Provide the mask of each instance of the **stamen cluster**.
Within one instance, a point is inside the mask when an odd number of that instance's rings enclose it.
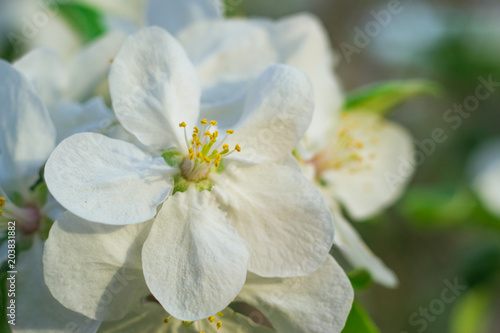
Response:
[[[219,132],[215,130],[211,132],[212,127],[217,125],[217,121],[211,120],[209,123],[205,118],[200,122],[202,126],[201,130],[195,126],[190,140],[186,131],[187,126],[185,122],[180,123],[179,127],[184,128],[185,141],[189,154],[182,164],[183,175],[189,180],[196,181],[205,177],[209,169],[213,166],[217,168],[220,164],[223,157],[227,157],[236,151],[240,152],[241,148],[237,143],[233,150],[229,150],[229,145],[224,143],[229,135],[233,134],[234,130],[227,130],[224,138],[218,143]]]

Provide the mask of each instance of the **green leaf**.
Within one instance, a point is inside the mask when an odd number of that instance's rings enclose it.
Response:
[[[346,325],[342,331],[342,333],[380,333],[380,331],[373,322],[361,305],[356,301],[354,301],[351,311],[347,319]]]
[[[465,188],[457,188],[453,186],[442,185],[444,186],[414,187],[409,190],[404,197],[399,207],[401,212],[406,218],[417,226],[424,228],[446,227],[463,223],[470,215],[475,208],[475,204],[470,192]]]
[[[492,302],[493,291],[486,288],[475,288],[461,297],[453,309],[450,322],[450,333],[481,333],[486,332],[486,325],[488,321],[488,318],[491,313],[489,310]]]
[[[362,268],[358,268],[358,269],[353,270],[348,273],[348,278],[349,278],[354,289],[361,290],[368,288],[371,284],[372,282],[372,278],[369,272],[366,270]]]
[[[362,88],[349,94],[344,105],[343,112],[353,112],[360,111],[374,113],[384,115],[392,111],[397,107],[410,99],[423,95],[438,95],[442,89],[438,84],[424,80],[408,80],[406,81],[394,81],[379,83]]]
[[[104,15],[92,7],[82,3],[73,2],[63,4],[59,4],[52,10],[59,14],[60,14],[63,19],[77,32],[84,43],[87,43],[106,33],[106,27]]]

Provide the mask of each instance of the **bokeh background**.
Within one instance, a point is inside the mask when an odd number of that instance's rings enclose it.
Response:
[[[468,0],[400,1],[400,12],[392,15],[366,45],[350,55],[344,53],[346,45],[354,46],[358,29],[364,31],[367,23],[376,20],[374,14],[386,10],[392,1],[359,0],[355,1],[341,0],[227,0],[227,15],[232,16],[263,16],[277,18],[303,11],[310,11],[321,19],[327,29],[338,58],[337,71],[347,95],[367,85],[387,80],[426,79],[439,83],[442,88],[438,96],[421,97],[406,103],[390,114],[390,118],[408,128],[418,142],[427,142],[435,129],[443,129],[448,139],[442,143],[435,143],[417,170],[409,188],[401,199],[383,214],[369,221],[355,223],[356,228],[374,252],[394,270],[400,279],[400,286],[392,291],[374,284],[357,292],[357,297],[381,333],[443,333],[500,333],[500,220],[485,209],[470,185],[470,171],[471,157],[476,149],[486,142],[500,135],[500,86],[473,111],[460,118],[460,125],[454,126],[444,118],[449,109],[475,93],[480,77],[500,83],[500,1]],[[448,283],[466,286],[450,304],[440,301]],[[19,56],[0,39],[0,57],[12,60]],[[0,0],[0,4],[5,2],[22,0]],[[0,26],[10,24],[4,19]],[[89,31],[101,27],[90,26]]]

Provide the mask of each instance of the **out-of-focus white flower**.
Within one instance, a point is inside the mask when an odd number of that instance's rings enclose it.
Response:
[[[318,19],[312,15],[303,13],[275,21],[263,18],[249,19],[239,18],[223,19],[219,11],[213,9],[224,6],[220,3],[215,5],[213,0],[191,0],[189,6],[184,7],[185,15],[180,15],[178,20],[166,20],[166,13],[174,13],[180,3],[174,0],[170,1],[151,0],[148,5],[147,24],[163,27],[175,35],[184,47],[189,57],[194,64],[201,82],[202,94],[201,106],[203,117],[216,118],[223,115],[228,126],[237,121],[241,114],[237,110],[242,108],[247,93],[254,80],[269,66],[275,63],[287,64],[299,68],[307,74],[313,83],[315,90],[315,109],[312,121],[314,128],[326,126],[330,123],[326,119],[330,119],[339,109],[343,101],[339,82],[332,72],[335,62],[335,58],[326,31]],[[315,142],[324,138],[318,138],[312,130],[306,134],[306,140]]]
[[[73,56],[67,60],[61,57],[57,52],[47,48],[38,48],[28,53],[14,63],[14,67],[26,76],[41,97],[44,103],[49,109],[55,104],[62,102],[84,102],[93,97],[97,87],[107,78],[112,60],[118,52],[125,38],[124,34],[119,32],[111,32],[81,49]]]
[[[500,217],[500,139],[496,139],[482,145],[476,150],[471,158],[469,169],[472,177],[471,186],[485,207],[495,216]]]
[[[322,145],[312,146],[312,150],[299,149],[299,160],[304,171],[321,189],[336,219],[334,219],[336,234],[335,242],[341,249],[350,263],[356,267],[363,267],[370,272],[375,281],[389,287],[394,287],[397,283],[397,278],[366,246],[354,229],[342,219],[339,204],[343,205],[351,217],[358,219],[366,219],[380,212],[396,200],[401,194],[409,179],[409,175],[400,175],[405,180],[395,184],[388,182],[385,173],[399,174],[401,161],[409,160],[413,151],[413,145],[410,135],[403,127],[370,113],[355,112],[344,114],[332,124],[330,130],[322,133],[319,127],[315,132],[324,136]]]
[[[55,149],[46,165],[45,178],[51,192],[60,203],[71,212],[90,221],[114,225],[131,225],[122,231],[132,234],[144,233],[144,245],[141,256],[145,279],[150,290],[167,311],[177,318],[185,320],[199,319],[224,309],[242,288],[248,270],[262,276],[275,277],[303,276],[314,271],[321,265],[333,242],[333,225],[331,215],[319,191],[301,174],[300,169],[290,153],[303,135],[311,120],[313,109],[312,85],[305,75],[292,67],[281,65],[272,66],[262,74],[250,89],[241,121],[222,138],[214,130],[218,122],[201,120],[201,130],[196,126],[199,115],[200,85],[195,69],[176,40],[161,28],[151,27],[128,38],[113,64],[110,77],[110,86],[115,112],[122,125],[149,148],[163,154],[148,154],[131,144],[91,133],[77,134],[65,140]],[[87,258],[106,254],[97,246],[75,253],[68,246],[77,242],[87,242],[88,236],[72,229],[83,223],[67,217],[70,222],[58,221],[49,238],[46,253],[46,282],[54,295],[67,307],[96,319],[116,319],[125,314],[126,302],[98,311],[101,298],[108,288],[106,284],[119,268],[125,267],[126,256],[120,256],[113,266],[105,270],[101,260]],[[100,237],[104,244],[116,244],[118,236],[110,233]],[[195,128],[189,137],[185,128]],[[90,228],[103,228],[100,223]],[[154,223],[144,222],[154,217]],[[102,282],[96,283],[93,274]],[[75,281],[69,285],[63,281]]]
[[[6,62],[0,61],[0,101],[2,108],[0,115],[1,132],[0,137],[0,221],[2,232],[6,232],[10,221],[16,221],[16,239],[31,238],[33,243],[31,249],[19,255],[16,268],[20,273],[17,278],[18,292],[16,296],[18,323],[11,328],[16,332],[34,332],[43,329],[52,332],[66,332],[69,322],[92,331],[97,330],[98,323],[63,307],[54,299],[44,285],[41,266],[43,244],[38,235],[43,224],[48,222],[46,218],[56,219],[60,212],[57,205],[38,193],[33,187],[39,177],[39,172],[55,145],[56,137],[56,130],[41,99],[23,75]],[[2,248],[2,260],[7,254],[7,248]]]

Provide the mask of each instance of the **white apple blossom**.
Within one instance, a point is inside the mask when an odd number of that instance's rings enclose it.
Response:
[[[183,322],[171,316],[160,306],[156,302],[137,303],[133,311],[120,321],[102,322],[99,333],[130,332],[144,331],[151,332],[241,332],[266,333],[274,332],[283,333],[292,332],[317,333],[328,332],[332,333],[341,332],[350,310],[354,295],[349,280],[341,268],[329,255],[320,268],[312,274],[302,277],[281,279],[277,278],[265,278],[249,273],[245,285],[234,301],[241,307],[245,304],[249,305],[255,309],[246,308],[245,315],[235,312],[228,307],[223,311],[207,318],[192,322]],[[266,320],[272,325],[273,329],[265,326]]]
[[[113,63],[110,78],[110,86],[115,112],[122,125],[154,153],[145,152],[132,144],[93,133],[77,134],[65,140],[54,150],[46,165],[45,178],[50,191],[63,206],[77,216],[96,223],[95,228],[102,228],[101,223],[113,225],[135,225],[122,230],[137,238],[139,232],[143,234],[142,265],[147,286],[165,309],[175,317],[184,320],[201,319],[225,308],[242,288],[247,270],[267,277],[289,277],[306,275],[316,270],[324,260],[333,242],[333,225],[331,215],[320,193],[301,173],[290,153],[309,125],[314,107],[312,87],[306,76],[294,68],[282,65],[271,66],[255,81],[248,94],[241,121],[222,138],[215,129],[218,121],[201,119],[201,129],[196,124],[199,118],[200,84],[194,67],[177,41],[163,29],[153,27],[144,29],[127,39]],[[48,241],[46,257],[46,282],[53,295],[65,306],[95,319],[118,319],[126,313],[127,303],[123,301],[104,310],[99,307],[99,300],[105,291],[109,276],[96,282],[93,273],[102,274],[102,261],[87,258],[98,246],[70,257],[72,243],[65,239],[86,236],[61,224],[58,234],[53,228]],[[118,238],[103,238],[103,246],[115,246]],[[113,264],[116,269],[124,267],[125,255]],[[186,128],[194,128],[192,136],[187,134]],[[95,263],[95,269],[84,263]]]
[[[353,266],[367,269],[376,281],[387,287],[395,287],[398,279],[388,267],[367,248],[353,227],[348,224],[341,215],[339,205],[344,206],[351,217],[355,219],[366,219],[380,212],[396,200],[401,194],[408,181],[411,174],[401,175],[403,180],[395,186],[387,180],[386,173],[399,174],[400,164],[410,158],[413,151],[412,139],[406,130],[400,126],[374,114],[361,112],[344,113],[341,117],[330,118],[331,129],[321,132],[321,128],[313,129],[315,135],[323,135],[325,139],[323,144],[311,146],[311,150],[299,149],[299,160],[304,171],[321,189],[334,215],[335,228],[337,232],[335,242],[343,251],[346,258]]]
[[[473,154],[470,161],[469,171],[471,175],[471,186],[485,207],[489,211],[496,217],[500,217],[500,139],[493,139],[480,146]]]
[[[395,189],[390,188],[384,177],[385,172],[396,172],[401,158],[406,159],[412,151],[410,138],[404,129],[377,116],[360,114],[340,118],[340,112],[344,99],[338,78],[333,71],[336,59],[325,30],[317,18],[309,14],[300,14],[275,21],[264,19],[224,19],[213,10],[212,1],[194,0],[178,20],[165,20],[165,13],[174,13],[175,1],[150,0],[147,9],[148,23],[159,25],[176,34],[196,68],[202,86],[201,115],[219,117],[223,115],[227,126],[239,119],[240,113],[234,110],[240,110],[252,80],[271,63],[286,63],[301,69],[310,77],[315,89],[315,110],[311,124],[300,144],[299,151],[303,168],[311,170],[311,179],[315,180],[329,202],[337,223],[335,241],[352,265],[369,269],[375,280],[386,286],[394,287],[397,283],[395,275],[367,247],[356,232],[341,215],[338,203],[342,203],[354,218],[363,219],[379,212],[393,202],[401,193],[407,181],[401,182]],[[358,122],[377,139],[382,138],[379,145],[371,147],[369,141],[362,155],[377,154],[372,172],[361,172],[353,173],[345,170],[321,173],[335,178],[335,185],[330,182],[327,189],[323,178],[319,185],[315,164],[310,162],[321,154],[328,160],[328,156],[337,154],[336,159],[345,158],[352,148],[343,149],[346,139],[337,137],[342,130],[351,126],[353,122]],[[360,136],[363,130],[349,131],[354,137],[351,141],[366,141],[366,137]]]

